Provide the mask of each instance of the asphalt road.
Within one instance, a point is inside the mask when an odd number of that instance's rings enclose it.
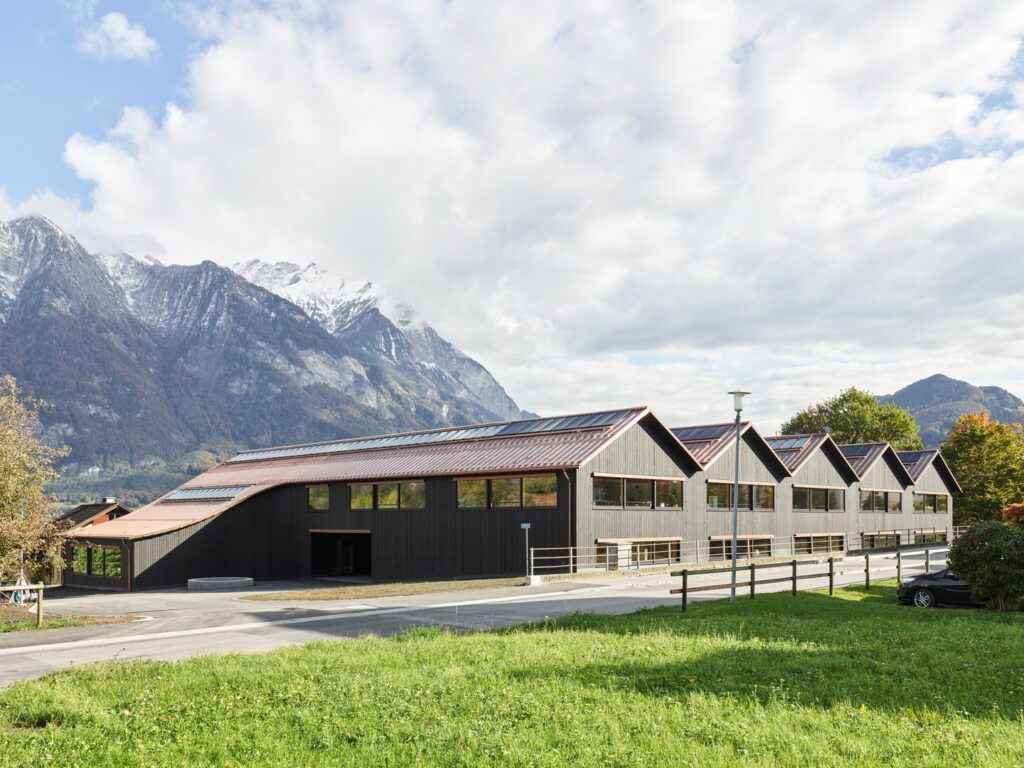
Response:
[[[351,601],[274,603],[240,600],[244,593],[192,593],[180,590],[124,594],[99,594],[51,600],[47,606],[59,614],[138,615],[138,622],[0,634],[0,686],[92,662],[143,659],[175,660],[208,653],[261,652],[287,645],[370,634],[388,636],[417,626],[442,627],[458,631],[487,630],[583,612],[620,614],[661,605],[679,605],[679,599],[667,593],[681,581],[664,576],[600,577],[591,580],[560,582],[545,585]],[[864,563],[862,557],[837,561],[836,585],[862,582]],[[812,570],[822,576],[798,582],[801,590],[827,587],[827,565],[821,564]],[[694,593],[690,601],[727,598],[728,589]],[[924,556],[904,554],[905,578],[917,562],[919,571]],[[727,581],[718,574],[691,578],[691,586]],[[759,586],[758,593],[790,590],[789,582]],[[765,579],[789,574],[787,564],[778,571],[762,572]],[[872,568],[895,565],[879,556],[872,556]],[[932,555],[932,570],[942,567],[942,557]],[[289,587],[283,584],[259,585],[258,590]],[[873,575],[874,580],[895,577],[894,572]]]

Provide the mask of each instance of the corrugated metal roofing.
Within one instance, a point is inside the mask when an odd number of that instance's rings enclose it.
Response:
[[[889,447],[888,443],[865,443],[863,444],[845,444],[839,446],[842,453],[860,478],[867,472]]]
[[[826,433],[818,434],[794,435],[773,436],[764,438],[766,441],[790,472],[794,472],[808,460],[829,438]]]
[[[934,464],[938,470],[954,488],[957,492],[961,491],[960,485],[942,456],[940,451],[936,449],[927,449],[914,451],[903,451],[897,452],[898,457],[916,484],[928,467]]]
[[[236,463],[295,457],[320,455],[441,443],[462,442],[494,437],[562,432],[611,426],[630,414],[632,410],[618,410],[579,414],[558,417],[526,419],[471,426],[348,439],[339,441],[292,446],[242,452],[230,459],[228,463]]]
[[[615,413],[616,420],[602,426],[579,426],[571,431],[547,431],[416,445],[403,444],[340,452],[225,462],[210,469],[164,497],[118,520],[96,526],[88,532],[90,538],[141,538],[171,531],[217,515],[258,493],[276,486],[303,483],[415,479],[436,476],[451,476],[542,471],[575,468],[586,462],[625,429],[651,413],[642,407],[593,415]],[[233,498],[222,501],[175,501],[170,498],[194,491],[208,491],[212,488],[233,490],[245,488]],[[609,420],[602,418],[590,420],[590,424]]]
[[[723,423],[721,424],[697,425],[672,428],[672,432],[690,452],[702,467],[706,467],[735,440],[735,423]],[[750,426],[750,422],[741,422],[741,435]]]

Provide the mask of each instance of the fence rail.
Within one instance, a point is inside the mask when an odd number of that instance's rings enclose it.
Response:
[[[610,571],[641,570],[647,568],[730,561],[731,557],[731,541],[723,538],[687,541],[658,539],[644,540],[640,536],[583,547],[533,548],[529,549],[528,576]],[[928,544],[941,544],[955,539],[964,528],[918,528],[843,534],[796,534],[786,537],[746,537],[738,540],[737,557],[742,561],[772,558],[788,558],[820,555],[831,556],[859,552],[893,552]]]
[[[871,552],[856,557],[863,557],[864,566],[847,569],[836,569],[837,561],[835,557],[827,558],[828,571],[824,572],[800,573],[800,568],[817,567],[824,563],[820,560],[792,560],[787,563],[774,563],[762,564],[748,563],[737,569],[737,576],[742,571],[748,580],[690,586],[689,581],[692,576],[719,574],[731,576],[731,571],[722,568],[702,569],[685,569],[670,573],[674,577],[682,577],[682,587],[668,591],[670,595],[681,595],[681,610],[686,612],[689,594],[696,592],[749,588],[750,598],[755,599],[757,586],[784,583],[791,583],[791,593],[795,596],[798,590],[798,581],[806,579],[819,579],[828,578],[828,593],[833,595],[836,577],[853,574],[863,575],[866,589],[870,589],[872,574],[895,574],[898,581],[902,581],[904,573],[908,570],[915,571],[922,568],[924,573],[930,573],[932,553],[948,552],[947,546],[914,551],[898,550],[891,557],[896,560],[894,565],[871,568]],[[789,567],[791,573],[787,576],[757,579],[757,571],[776,570]],[[904,553],[915,554],[924,553],[924,564],[904,563],[903,558]]]
[[[42,627],[43,623],[43,594],[46,587],[43,583],[38,584],[0,585],[0,595],[6,592],[12,593],[12,600],[16,600],[21,592],[35,592],[36,596],[36,617],[37,627]]]

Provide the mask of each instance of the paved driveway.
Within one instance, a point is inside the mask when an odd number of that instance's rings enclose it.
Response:
[[[131,623],[0,634],[0,685],[91,662],[138,659],[179,659],[206,653],[229,652],[256,652],[309,641],[372,634],[386,636],[417,626],[440,626],[459,631],[491,629],[581,612],[626,613],[653,606],[679,604],[679,598],[668,596],[668,589],[679,585],[679,580],[660,575],[593,579],[532,586],[347,601],[276,603],[246,601],[239,598],[252,592],[191,592],[176,590],[122,594],[96,594],[50,600],[48,607],[61,614],[136,615],[141,620]],[[852,558],[839,562],[836,585],[863,582],[863,558]],[[801,590],[827,587],[826,565],[816,567],[821,577],[799,581]],[[727,589],[693,594],[690,601],[726,598]],[[722,575],[693,578],[692,585],[722,582]],[[789,583],[760,586],[758,592],[789,590]],[[277,589],[296,584],[260,583],[257,590]],[[942,558],[932,557],[933,568],[942,567]],[[879,556],[872,557],[872,568],[881,565]],[[921,559],[905,555],[905,564]],[[788,569],[767,576],[784,574]]]

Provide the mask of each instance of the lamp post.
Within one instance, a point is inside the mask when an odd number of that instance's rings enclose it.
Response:
[[[743,408],[743,400],[744,396],[751,393],[741,390],[735,390],[728,393],[734,397],[735,423],[735,472],[733,494],[732,533],[732,542],[731,559],[732,573],[730,595],[731,602],[735,602],[736,598],[737,563],[738,535],[738,503],[740,479],[740,421]]]

